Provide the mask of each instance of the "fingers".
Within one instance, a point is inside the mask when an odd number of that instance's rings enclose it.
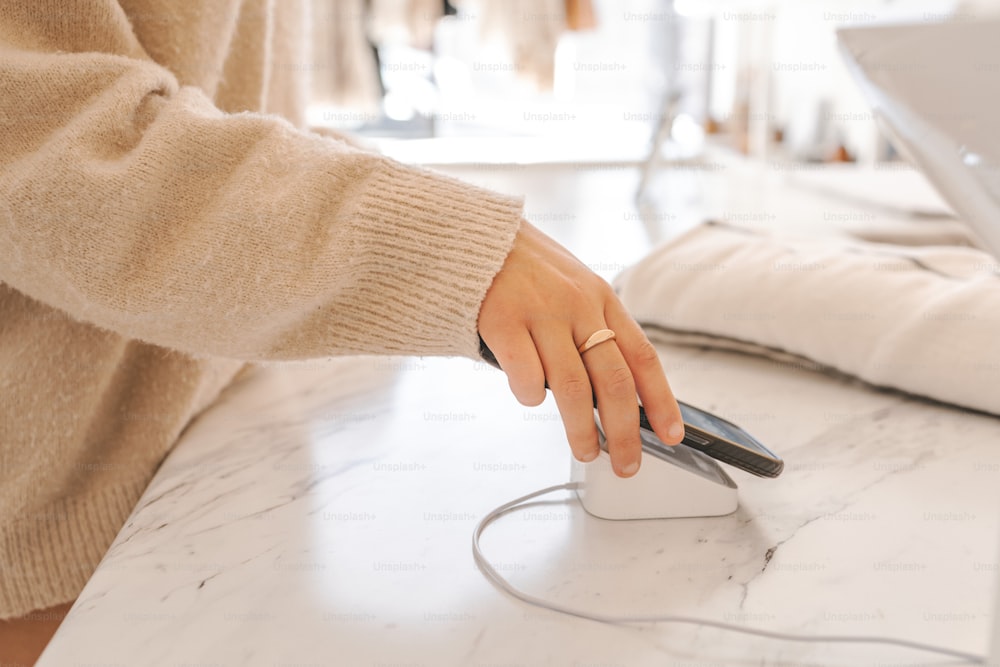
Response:
[[[578,460],[590,461],[599,454],[598,436],[593,413],[595,396],[613,468],[618,476],[627,477],[637,473],[641,462],[641,446],[636,388],[629,367],[614,341],[603,342],[580,355],[575,341],[583,341],[593,332],[606,327],[601,323],[595,323],[582,334],[583,328],[571,333],[566,325],[538,326],[532,333],[549,386],[552,390],[562,417],[571,449]]]
[[[572,452],[578,460],[586,462],[595,459],[600,451],[593,411],[593,392],[587,370],[575,346],[568,327],[556,325],[542,325],[533,329],[532,336],[537,347],[547,382],[555,398]]]
[[[632,476],[638,471],[641,461],[641,441],[639,435],[638,402],[633,374],[614,339],[587,350],[581,355],[596,396],[602,426],[608,442],[608,449],[615,472],[621,476]],[[605,326],[598,326],[578,339],[585,340],[587,335]]]
[[[513,394],[523,406],[537,406],[545,400],[545,375],[532,337],[524,327],[512,327],[502,332],[495,341],[486,341],[508,379],[508,383]]]
[[[609,327],[615,331],[618,346],[630,370],[650,424],[661,441],[671,445],[680,443],[684,435],[683,422],[679,407],[662,369],[658,354],[639,326],[616,298],[608,302],[605,315]]]

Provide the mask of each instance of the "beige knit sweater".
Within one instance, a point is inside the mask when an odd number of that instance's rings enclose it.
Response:
[[[477,354],[476,320],[482,299],[511,246],[521,214],[521,202],[375,156],[302,130],[309,73],[322,74],[322,63],[309,62],[306,2],[298,0],[4,0],[0,13],[0,619],[73,599],[78,594],[161,461],[185,427],[249,361],[283,360],[357,353]]]

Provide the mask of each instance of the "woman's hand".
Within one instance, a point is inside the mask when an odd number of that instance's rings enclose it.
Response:
[[[511,251],[487,293],[481,307],[478,322],[479,333],[507,375],[512,392],[523,405],[536,406],[544,400],[546,380],[552,390],[563,419],[571,449],[578,460],[591,461],[599,455],[598,435],[592,413],[595,395],[614,470],[621,477],[633,476],[639,467],[641,455],[637,392],[656,435],[668,445],[681,442],[684,424],[655,349],[615,295],[611,287],[564,248],[527,222],[523,220]],[[579,354],[578,346],[599,329],[612,329],[617,337]]]

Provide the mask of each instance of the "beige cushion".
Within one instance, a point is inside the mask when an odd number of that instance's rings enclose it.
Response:
[[[710,345],[806,362],[812,366],[856,376],[865,382],[1000,415],[1000,263],[990,255],[972,248],[944,246],[910,247],[827,238],[816,240],[781,237],[715,223],[706,223],[658,249],[615,279],[620,297],[653,340]]]

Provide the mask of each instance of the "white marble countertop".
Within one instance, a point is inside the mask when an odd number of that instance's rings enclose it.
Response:
[[[502,376],[485,365],[462,360],[368,358],[264,371],[229,390],[189,431],[161,469],[39,664],[43,665],[511,665],[918,664],[934,657],[901,649],[789,644],[715,630],[677,626],[611,627],[531,608],[496,591],[471,561],[470,534],[478,518],[507,499],[568,478],[568,452],[552,400],[536,410],[520,407],[509,394]],[[779,630],[890,635],[984,653],[996,566],[999,421],[728,353],[675,349],[664,356],[671,376],[687,400],[733,418],[784,456],[787,471],[775,481],[732,472],[740,487],[740,508],[729,517],[612,523],[589,516],[572,500],[529,508],[500,520],[483,538],[487,555],[513,582],[538,595],[600,612],[690,614]]]
[[[707,628],[674,625],[608,626],[537,609],[501,594],[475,569],[470,546],[472,527],[488,510],[523,493],[568,480],[569,452],[553,401],[533,409],[517,405],[499,371],[461,359],[359,358],[265,369],[235,385],[189,429],[163,465],[38,665],[219,665],[524,666],[897,665],[958,663],[899,648],[786,643]],[[599,612],[685,614],[791,632],[881,634],[985,653],[1000,535],[1000,420],[737,354],[688,348],[662,348],[664,362],[679,397],[737,422],[785,458],[785,473],[775,481],[730,471],[740,487],[740,508],[726,517],[614,523],[590,517],[568,494],[502,518],[483,537],[487,556],[512,582],[538,596]]]

